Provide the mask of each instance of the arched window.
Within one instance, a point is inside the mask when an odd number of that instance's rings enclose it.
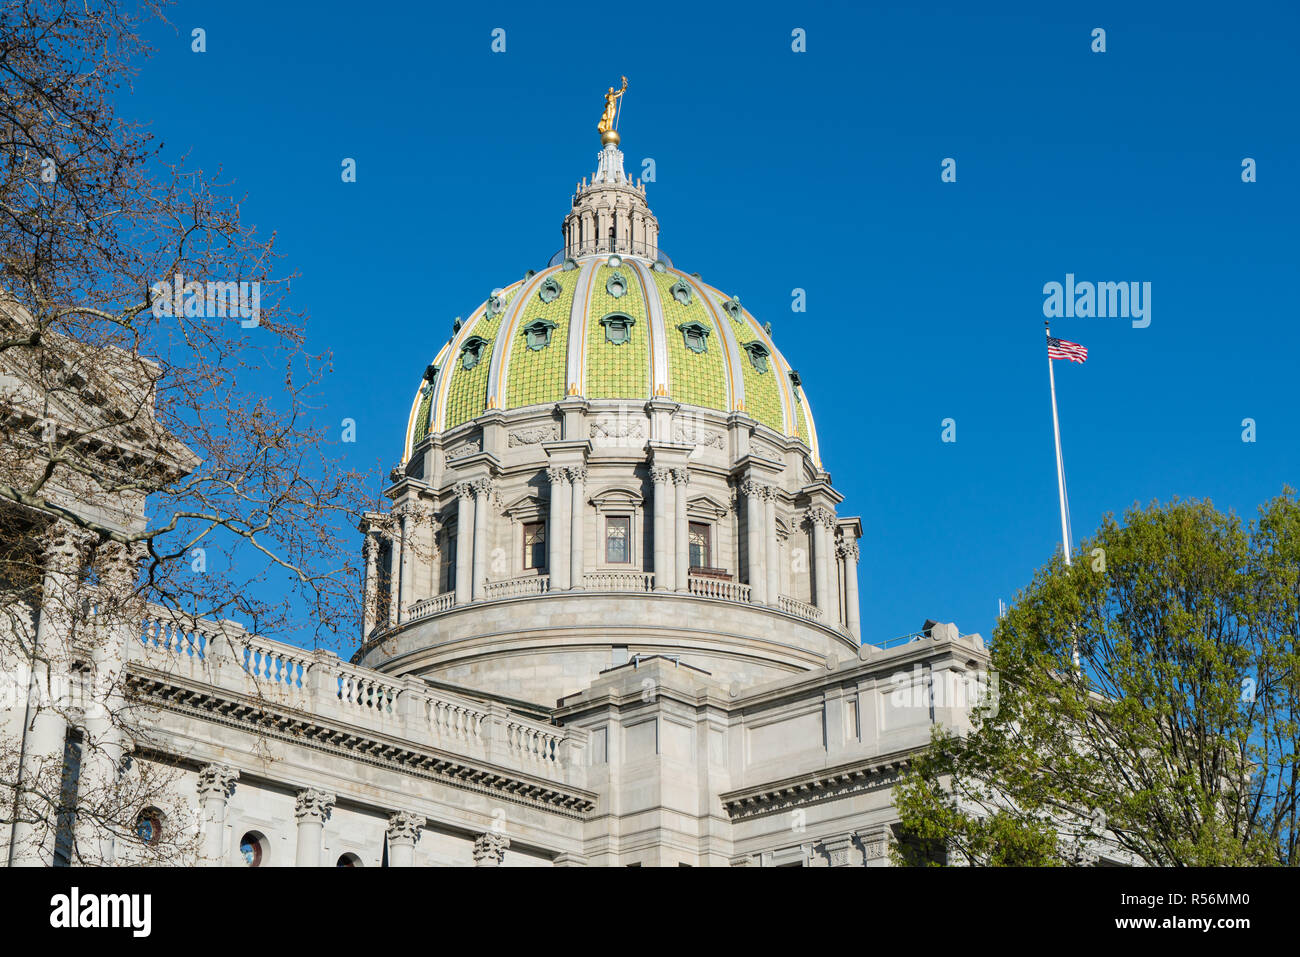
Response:
[[[345,853],[339,857],[336,863],[336,867],[359,867],[363,866],[360,857],[353,853]]]
[[[239,846],[240,854],[246,866],[253,867],[259,867],[263,863],[266,849],[266,837],[259,832],[249,831],[241,838]]]
[[[140,812],[136,819],[135,826],[136,837],[143,843],[147,845],[155,845],[160,841],[162,834],[162,813],[155,807],[147,807]]]

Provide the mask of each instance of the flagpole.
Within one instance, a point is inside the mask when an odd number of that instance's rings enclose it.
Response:
[[[1049,351],[1048,358],[1053,423],[1054,429],[1056,461],[1064,559],[1066,566],[1072,565],[1071,554],[1070,535],[1067,516],[1068,512],[1064,478],[1063,461],[1055,387],[1053,361]],[[1050,339],[1050,322],[1045,322],[1047,339]]]
[[[1068,567],[1072,566],[1068,512],[1058,414],[1055,389],[1053,360],[1050,351],[1050,321],[1045,321],[1046,335],[1048,350],[1049,380],[1051,396],[1059,496],[1061,519],[1064,563]],[[1080,659],[1077,640],[1072,626],[1070,639],[1072,663],[1076,672],[1080,672]]]

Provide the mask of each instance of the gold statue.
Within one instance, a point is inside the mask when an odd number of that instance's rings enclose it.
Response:
[[[620,138],[615,130],[617,102],[627,89],[627,76],[622,76],[622,88],[616,91],[613,87],[608,88],[608,92],[605,96],[606,104],[600,121],[598,125],[598,132],[602,134],[602,143],[612,142],[617,144]]]

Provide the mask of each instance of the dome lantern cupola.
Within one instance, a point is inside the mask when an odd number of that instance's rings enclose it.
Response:
[[[644,183],[630,179],[625,172],[617,125],[619,101],[628,86],[624,76],[622,90],[610,88],[606,96],[606,108],[598,127],[603,147],[597,157],[597,168],[589,183],[585,179],[578,184],[572,199],[572,208],[563,221],[564,255],[569,258],[602,253],[622,254],[654,261],[658,256],[658,222],[646,201]]]

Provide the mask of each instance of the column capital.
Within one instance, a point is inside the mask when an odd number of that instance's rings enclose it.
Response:
[[[427,823],[427,819],[422,815],[406,811],[399,811],[391,814],[388,819],[386,834],[389,844],[405,844],[414,845],[418,840],[422,830]]]
[[[472,500],[475,495],[474,483],[464,481],[456,483],[453,487],[453,493],[459,499],[467,499]]]
[[[740,484],[741,493],[747,496],[751,496],[760,500],[765,500],[770,497],[773,490],[771,486],[765,483],[759,482],[752,478],[744,478]]]
[[[859,546],[856,540],[841,538],[836,541],[836,549],[839,556],[855,563],[859,561],[860,553]]]
[[[110,588],[130,587],[135,581],[138,571],[139,565],[147,553],[147,546],[140,542],[124,543],[110,541],[99,548],[97,556],[101,581]]]
[[[491,479],[485,477],[476,479],[469,483],[476,495],[480,494],[486,496],[491,495],[493,488],[493,483]]]
[[[546,470],[550,485],[554,487],[562,485],[568,484],[569,480],[569,470],[561,466],[549,466]]]
[[[650,470],[651,479],[654,484],[667,484],[673,481],[673,470],[669,468],[660,466],[652,466]]]
[[[683,467],[676,467],[671,469],[672,480],[676,486],[685,486],[689,484],[690,480],[690,472],[689,468]]]
[[[331,793],[312,788],[308,788],[298,792],[295,808],[295,818],[299,823],[312,822],[322,823],[327,820],[336,800],[336,796]]]
[[[496,867],[502,864],[506,850],[510,847],[510,840],[505,834],[495,831],[488,831],[478,836],[475,840],[473,850],[473,855],[475,866],[484,867]]]
[[[52,523],[41,532],[40,537],[48,569],[66,571],[76,571],[87,551],[97,538],[93,533],[60,519]]]
[[[226,800],[232,795],[240,772],[226,765],[218,764],[209,764],[201,767],[198,773],[197,789],[201,799],[216,798]]]
[[[808,521],[814,525],[819,525],[829,530],[835,527],[835,514],[830,510],[821,506],[813,506],[808,509],[807,514]]]
[[[391,514],[396,518],[404,522],[409,521],[420,523],[433,520],[434,510],[432,506],[425,502],[409,501],[401,504],[394,508]]]
[[[583,464],[578,466],[568,466],[567,471],[570,483],[585,482],[588,475],[588,468]]]

